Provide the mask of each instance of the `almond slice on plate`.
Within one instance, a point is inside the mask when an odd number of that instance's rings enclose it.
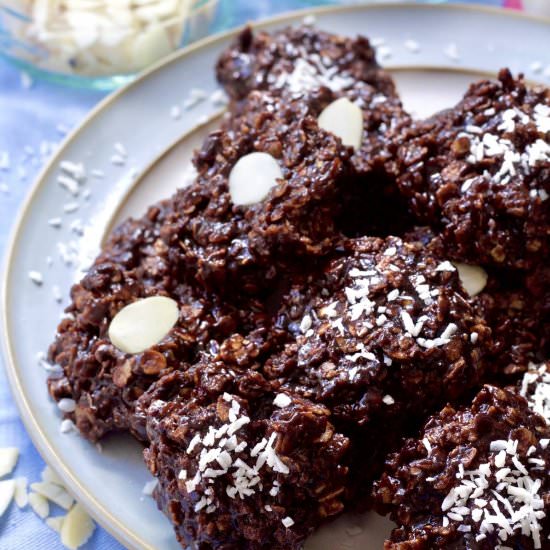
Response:
[[[271,189],[277,185],[279,179],[283,179],[283,175],[279,164],[275,158],[268,154],[263,152],[253,152],[240,158],[233,167],[229,176],[229,190],[232,202],[238,206],[245,206],[259,203],[267,197]]]
[[[318,121],[319,127],[335,135],[341,139],[343,144],[358,149],[362,143],[363,129],[363,115],[362,110],[348,99],[344,97],[334,101],[325,108],[318,117]]]
[[[62,487],[48,482],[37,482],[31,484],[31,490],[46,498],[50,501],[65,509],[70,509],[74,501],[73,497]]]
[[[108,331],[111,342],[123,352],[133,354],[142,352],[161,341],[175,325],[178,319],[179,313],[178,305],[173,299],[162,296],[156,296],[138,300],[128,305],[118,312],[112,320]]]
[[[95,525],[91,518],[81,505],[77,503],[68,513],[65,517],[62,522],[60,531],[62,544],[71,550],[75,550],[87,542],[93,533]]]
[[[0,518],[4,514],[8,507],[11,502],[14,495],[15,487],[15,480],[8,480],[0,481]]]
[[[11,473],[15,467],[19,456],[19,450],[15,447],[8,447],[6,448],[0,448],[0,477],[4,476]]]
[[[484,269],[480,267],[457,262],[453,262],[453,264],[457,269],[459,278],[462,285],[470,297],[473,297],[480,293],[485,287],[487,283],[488,275]]]
[[[31,492],[28,496],[28,501],[31,507],[36,514],[43,519],[47,517],[49,513],[49,504],[47,499],[43,496],[37,493]]]

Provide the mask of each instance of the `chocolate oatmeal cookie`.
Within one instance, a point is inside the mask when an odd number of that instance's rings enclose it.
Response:
[[[450,405],[428,420],[419,437],[407,440],[399,451],[389,456],[383,476],[375,485],[374,494],[381,511],[390,511],[391,518],[398,524],[384,548],[398,550],[469,548],[477,550],[489,550],[507,548],[530,549],[547,548],[550,531],[549,515],[550,483],[547,473],[550,456],[550,430],[541,417],[530,409],[526,401],[515,392],[486,385],[476,397],[471,406],[455,410]]]
[[[248,118],[260,115],[267,111],[278,112],[281,106],[293,101],[297,116],[311,115],[330,131],[335,131],[332,124],[350,129],[357,122],[360,128],[351,159],[357,175],[341,198],[344,213],[340,220],[341,227],[348,236],[401,234],[412,224],[407,203],[395,185],[395,159],[397,147],[396,135],[400,135],[411,122],[398,97],[390,75],[377,65],[374,51],[365,38],[350,39],[322,32],[307,26],[291,28],[272,34],[259,32],[253,35],[249,28],[222,55],[218,64],[218,78],[234,99],[231,110],[230,127],[241,123],[242,117]],[[323,118],[327,111],[343,100],[348,108],[336,109],[332,123]],[[265,90],[269,92],[270,106],[263,99]]]
[[[162,224],[174,214],[174,202],[165,201],[150,209],[142,219],[125,222],[113,233],[102,252],[81,282],[71,289],[72,302],[67,311],[69,315],[59,325],[57,336],[49,351],[49,359],[63,368],[63,376],[48,381],[50,393],[56,401],[71,399],[75,401],[75,412],[66,412],[65,416],[72,419],[85,437],[94,441],[111,431],[128,430],[134,424],[133,413],[136,400],[161,376],[175,369],[184,369],[196,360],[200,350],[209,349],[239,330],[252,333],[251,338],[263,340],[266,317],[260,304],[251,299],[242,300],[236,299],[232,305],[185,283],[178,262],[172,260],[175,251],[162,238]],[[124,306],[150,296],[169,296],[177,302],[179,311],[177,323],[160,343],[140,353],[131,354],[121,351],[110,340],[108,332],[112,319]],[[133,431],[142,440],[145,433]]]
[[[546,87],[527,88],[521,77],[515,80],[507,70],[501,70],[498,81],[483,81],[472,85],[462,100],[454,107],[426,121],[417,123],[398,138],[401,142],[398,153],[397,183],[401,191],[409,200],[411,209],[418,219],[441,232],[449,256],[459,261],[519,269],[529,269],[547,259],[550,251],[550,124],[550,92]]]
[[[277,382],[283,390],[323,404],[331,410],[333,425],[352,440],[352,448],[357,452],[353,477],[356,488],[360,488],[362,479],[368,481],[377,468],[390,440],[398,438],[407,427],[450,400],[456,400],[481,382],[484,372],[483,355],[490,338],[488,327],[476,315],[459,283],[455,268],[447,261],[440,260],[429,254],[419,242],[409,243],[391,236],[387,239],[365,238],[347,241],[344,256],[329,263],[322,279],[305,291],[306,304],[296,308],[297,294],[293,295],[295,313],[287,326],[297,336],[282,351],[266,360],[263,370],[268,378]],[[304,313],[298,324],[295,315]]]
[[[154,495],[159,506],[173,522],[178,540],[185,546],[193,543],[197,549],[300,549],[306,537],[319,525],[342,511],[344,491],[348,473],[345,461],[349,443],[348,439],[335,431],[329,420],[330,413],[325,407],[295,396],[270,391],[270,383],[249,372],[236,378],[227,371],[215,374],[216,365],[209,364],[209,374],[199,373],[202,367],[196,366],[194,384],[183,391],[186,384],[179,380],[179,396],[171,395],[175,380],[169,380],[147,409],[147,432],[152,445],[145,451],[146,464],[159,481]],[[253,380],[254,391],[246,391],[247,397],[243,397],[239,389],[244,379],[251,376]],[[209,381],[213,378],[224,381],[216,386],[218,390],[229,389],[217,396],[211,384],[205,389],[199,380]],[[171,377],[186,375],[175,373]]]
[[[342,236],[335,223],[341,211],[341,199],[354,172],[349,160],[350,152],[336,137],[320,128],[313,117],[296,115],[300,107],[291,101],[276,111],[271,109],[249,119],[244,119],[232,129],[216,131],[209,135],[195,158],[198,175],[196,182],[176,193],[174,214],[168,221],[172,240],[167,246],[179,246],[185,267],[206,289],[232,293],[235,288],[240,292],[256,294],[272,287],[277,277],[301,262],[311,262],[331,252]],[[235,199],[240,188],[257,189],[266,162],[268,169],[278,171],[279,175],[265,193],[244,204]],[[261,166],[254,164],[244,174],[240,164],[256,157],[262,155]]]
[[[375,52],[366,38],[360,37],[353,39],[327,33],[307,25],[297,27],[291,27],[271,33],[260,31],[255,33],[248,27],[243,30],[236,40],[219,58],[216,70],[217,78],[233,100],[242,100],[253,90],[286,90],[292,94],[301,95],[305,92],[323,87],[336,91],[340,91],[352,88],[358,81],[369,85],[389,98],[397,95],[392,77],[376,63]]]

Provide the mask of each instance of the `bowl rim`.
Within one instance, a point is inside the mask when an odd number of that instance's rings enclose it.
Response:
[[[119,89],[133,81],[157,63],[165,60],[167,56],[156,61],[147,67],[136,72],[120,73],[92,76],[51,70],[36,64],[31,61],[10,53],[2,48],[0,52],[0,59],[4,59],[16,67],[33,77],[59,84],[72,88],[85,89],[108,92]],[[186,24],[193,23],[194,19],[203,16],[210,10],[215,10],[222,0],[195,0],[196,3],[186,17]],[[7,7],[0,5],[0,11],[12,16],[22,18],[27,17]],[[180,45],[168,55],[179,52],[198,41],[182,46]],[[211,34],[198,40],[213,37],[216,34]]]

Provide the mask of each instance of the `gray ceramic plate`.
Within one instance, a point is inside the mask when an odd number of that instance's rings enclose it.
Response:
[[[138,81],[105,100],[66,141],[38,179],[20,215],[8,252],[3,290],[2,336],[10,381],[26,427],[42,455],[97,520],[126,546],[138,549],[178,549],[169,524],[150,499],[141,497],[142,485],[150,479],[143,464],[139,447],[128,438],[114,438],[104,443],[101,451],[74,434],[60,434],[60,416],[45,390],[46,373],[37,362],[37,352],[45,350],[52,339],[71,284],[94,256],[106,231],[115,222],[131,214],[139,215],[148,203],[171,194],[181,184],[192,150],[199,142],[219,108],[206,98],[174,119],[170,114],[172,107],[188,98],[192,88],[202,89],[209,95],[217,89],[213,68],[217,56],[235,33],[231,33],[206,40],[176,55],[144,74]],[[532,72],[532,65],[539,59],[550,34],[550,22],[487,9],[460,7],[398,5],[394,4],[349,7],[315,11],[318,27],[342,34],[362,33],[385,43],[380,53],[384,64],[393,70],[407,107],[420,116],[454,104],[471,80],[496,72],[502,65],[524,73],[532,80],[550,78],[548,74]],[[345,517],[316,534],[307,544],[308,549],[379,549],[390,524],[369,515],[362,517]],[[58,184],[59,164],[64,159],[84,163],[89,173],[76,198]],[[260,25],[271,28],[301,21],[303,12],[271,20]],[[112,159],[117,141],[128,151],[124,165],[114,165]],[[27,273],[39,270],[44,280],[40,287],[31,281]],[[63,305],[54,299],[54,285],[61,290]],[[62,218],[60,229],[47,224],[53,218]],[[92,175],[92,170],[102,170],[103,178]],[[350,528],[360,523],[362,531]]]

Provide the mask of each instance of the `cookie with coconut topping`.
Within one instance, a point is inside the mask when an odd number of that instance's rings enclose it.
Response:
[[[466,548],[474,550],[535,549],[548,548],[550,533],[550,479],[547,474],[550,461],[550,430],[541,417],[530,409],[525,399],[515,392],[486,385],[477,395],[470,406],[458,409],[447,406],[442,412],[428,420],[419,437],[407,440],[399,451],[389,456],[383,477],[375,484],[374,494],[381,511],[388,512],[398,525],[385,545],[385,549],[447,549]]]
[[[250,117],[272,109],[277,112],[281,105],[294,101],[298,106],[296,114],[302,116],[308,114],[317,119],[321,127],[339,137],[345,145],[353,147],[352,163],[359,177],[350,181],[350,189],[340,199],[343,204],[342,226],[348,236],[402,234],[410,225],[410,218],[406,202],[397,190],[394,177],[394,160],[397,147],[395,138],[411,121],[395,91],[391,77],[376,64],[374,52],[364,38],[351,39],[332,35],[305,26],[269,34],[261,32],[253,36],[248,29],[222,56],[218,66],[218,77],[234,98],[231,124],[239,123],[241,116]],[[261,98],[267,89],[269,98],[276,98],[277,104],[265,105]],[[243,80],[243,74],[250,71],[250,78]]]
[[[481,381],[484,369],[482,358],[489,339],[489,332],[483,321],[476,316],[459,282],[455,268],[449,262],[434,258],[419,241],[409,243],[391,236],[387,239],[365,238],[347,241],[344,255],[328,265],[313,297],[306,306],[299,326],[301,333],[280,353],[268,358],[263,369],[268,378],[277,381],[283,389],[325,405],[331,410],[333,421],[338,430],[352,438],[352,445],[365,443],[365,448],[358,448],[356,468],[353,474],[358,486],[377,469],[387,436],[398,437],[409,423],[435,410],[448,400],[457,399]],[[369,460],[364,459],[368,448]]]
[[[349,159],[350,153],[334,135],[319,128],[316,120],[308,116],[299,116],[300,108],[296,101],[281,105],[279,111],[267,110],[241,122],[238,127],[212,132],[194,158],[198,174],[196,182],[178,192],[174,199],[174,216],[168,220],[174,241],[170,246],[180,245],[182,259],[187,269],[207,289],[232,292],[234,287],[253,294],[271,287],[276,276],[298,262],[297,257],[312,262],[331,251],[342,237],[335,223],[341,211],[340,197],[344,194],[353,170]]]
[[[185,546],[193,544],[200,548],[300,549],[306,537],[318,526],[341,512],[348,470],[344,463],[350,441],[335,431],[329,420],[329,411],[324,407],[294,396],[266,391],[241,397],[234,377],[218,388],[233,386],[234,393],[223,392],[216,397],[210,391],[202,392],[200,385],[180,398],[159,396],[151,402],[147,414],[147,429],[151,445],[144,453],[148,467],[160,482],[154,494],[159,506],[173,522],[178,539]]]
[[[219,58],[216,69],[218,81],[223,85],[230,97],[237,101],[244,99],[253,90],[286,91],[297,96],[302,96],[306,93],[324,86],[334,92],[341,92],[353,87],[358,82],[366,83],[387,97],[397,96],[392,77],[377,64],[375,51],[365,37],[349,38],[324,32],[307,25],[291,27],[271,33],[260,31],[255,33],[248,27],[243,30],[236,40]]]
[[[236,295],[232,304],[187,284],[174,248],[167,244],[165,220],[174,215],[175,202],[165,201],[151,208],[142,219],[125,222],[112,235],[99,256],[83,279],[71,289],[72,304],[67,309],[68,315],[59,325],[56,338],[49,351],[49,359],[63,370],[48,381],[50,395],[63,406],[62,412],[73,421],[84,436],[95,441],[109,432],[132,429],[135,423],[133,417],[136,400],[161,376],[175,369],[182,369],[196,360],[199,351],[216,345],[238,330],[251,334],[251,339],[263,340],[262,329],[266,320],[261,304],[250,299],[240,302]],[[133,332],[138,335],[138,344],[145,342],[145,348],[128,348],[124,338],[116,340],[112,322],[125,316],[123,331],[127,338]],[[163,333],[157,334],[158,341],[146,342],[165,320],[164,302],[159,312],[157,301],[160,296],[167,302],[171,318]],[[144,431],[134,431],[135,435],[143,439]],[[154,316],[155,322],[152,326],[146,322]]]
[[[483,81],[473,84],[457,106],[416,125],[399,138],[402,142],[398,152],[398,186],[410,202],[411,209],[418,218],[441,231],[448,255],[457,260],[501,267],[527,269],[539,263],[548,256],[550,249],[550,141],[550,91],[545,87],[527,88],[521,77],[515,80],[508,70],[501,70],[498,81]]]

